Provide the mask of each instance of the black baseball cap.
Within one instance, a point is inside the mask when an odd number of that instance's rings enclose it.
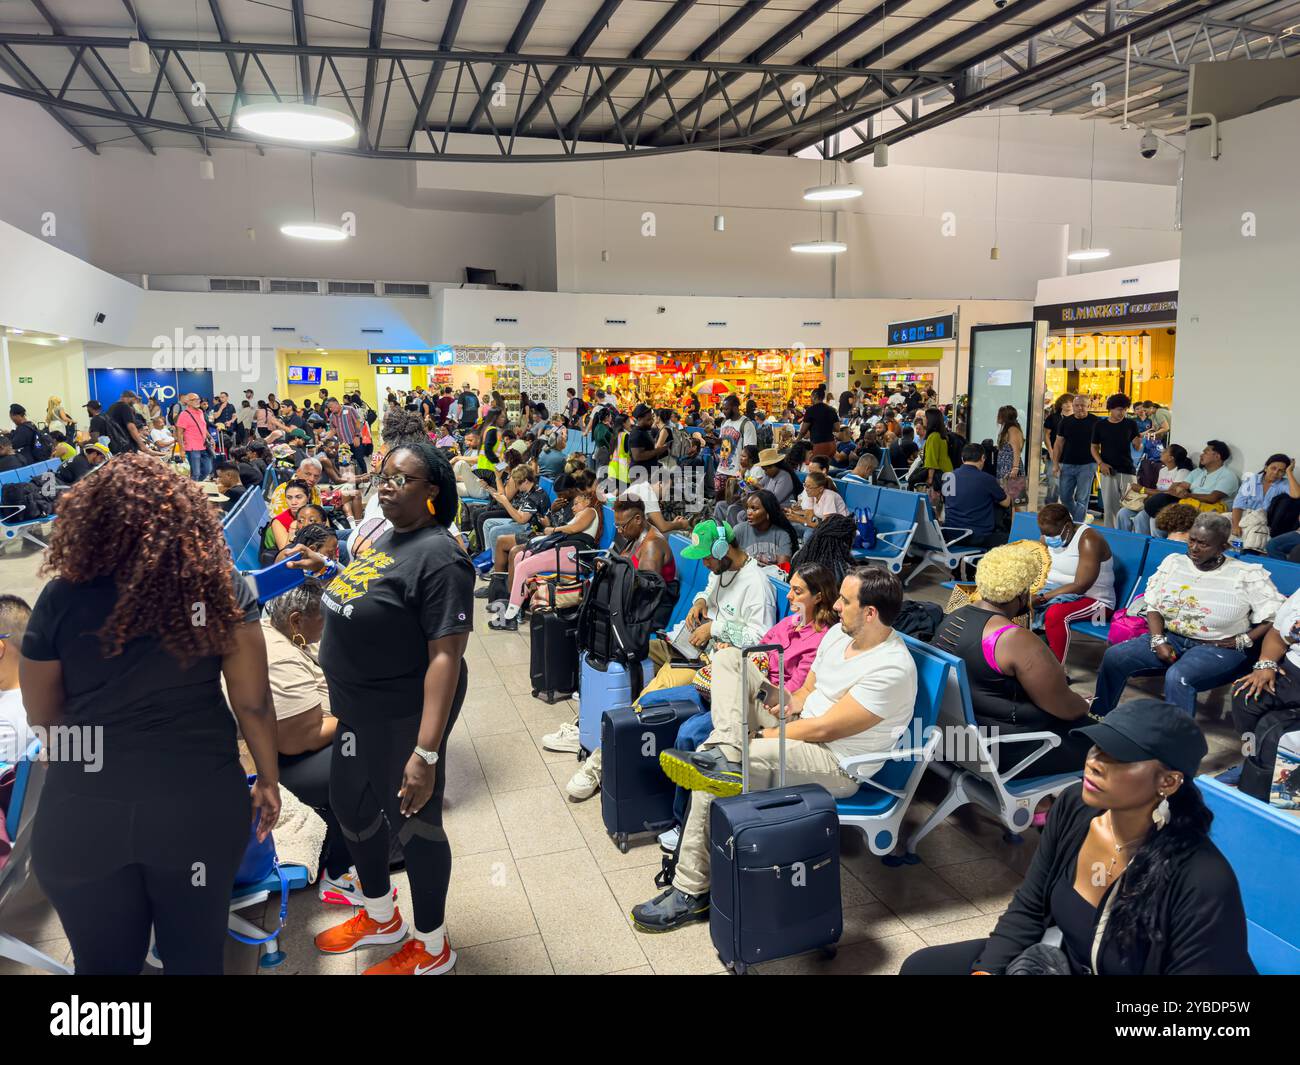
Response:
[[[647,404],[641,403],[636,405],[632,412],[633,419],[639,419],[649,414],[653,413],[653,409]]]
[[[88,410],[94,412],[103,408],[99,401],[95,400],[90,400],[89,402],[83,405]]]
[[[1082,734],[1115,760],[1128,763],[1155,759],[1191,779],[1208,751],[1207,741],[1192,717],[1172,704],[1152,697],[1123,704],[1115,708],[1099,723],[1072,730],[1070,735]]]

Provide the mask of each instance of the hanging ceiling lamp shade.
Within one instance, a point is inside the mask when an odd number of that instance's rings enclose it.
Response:
[[[282,225],[279,230],[285,235],[296,238],[320,241],[341,241],[347,239],[348,235],[340,226],[317,222],[301,222]]]

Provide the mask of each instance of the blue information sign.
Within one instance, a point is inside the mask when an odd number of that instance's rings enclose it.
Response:
[[[887,345],[943,341],[947,341],[953,338],[955,320],[953,315],[945,315],[925,319],[889,324],[887,328]]]

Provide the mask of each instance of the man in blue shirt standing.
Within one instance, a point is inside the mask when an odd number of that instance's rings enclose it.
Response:
[[[942,481],[945,504],[943,523],[944,528],[971,529],[971,534],[957,541],[959,547],[995,547],[1007,542],[1009,529],[999,526],[997,507],[1010,508],[1011,502],[995,477],[984,471],[985,453],[981,444],[968,443],[961,450],[962,464]]]

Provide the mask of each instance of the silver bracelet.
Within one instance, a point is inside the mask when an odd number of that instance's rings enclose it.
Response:
[[[1164,645],[1169,643],[1168,638],[1162,634],[1150,636],[1150,647],[1153,651],[1159,646]]]
[[[1253,665],[1253,670],[1269,670],[1276,671],[1278,668],[1278,662],[1275,660],[1262,659]]]
[[[1235,643],[1236,649],[1240,652],[1244,652],[1253,646],[1253,641],[1248,633],[1243,633],[1235,637]]]

